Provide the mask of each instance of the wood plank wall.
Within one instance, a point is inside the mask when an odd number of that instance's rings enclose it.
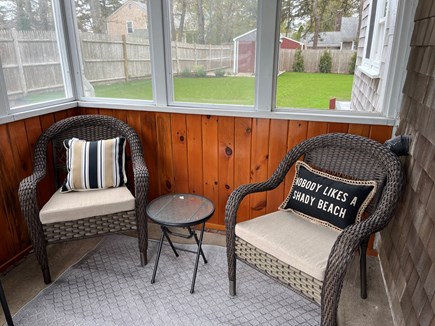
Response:
[[[320,134],[334,132],[346,132],[369,137],[382,142],[390,138],[392,132],[391,127],[341,123],[332,123],[233,117],[224,117],[188,114],[85,108],[77,108],[0,125],[0,193],[1,197],[0,218],[0,270],[4,269],[29,251],[31,247],[25,223],[21,214],[17,193],[20,180],[31,174],[33,147],[39,135],[53,123],[66,117],[81,114],[96,114],[111,115],[130,124],[140,136],[144,149],[145,158],[150,174],[150,185],[149,200],[153,199],[160,195],[173,192],[187,192],[205,195],[215,203],[216,210],[206,227],[224,230],[224,213],[226,201],[232,190],[241,184],[265,180],[271,175],[287,151],[302,140]],[[246,220],[276,210],[287,194],[293,177],[292,172],[281,186],[269,193],[255,194],[245,198],[239,210],[240,220]],[[47,180],[40,188],[44,190],[40,199],[41,203],[46,202],[54,189],[51,180]]]

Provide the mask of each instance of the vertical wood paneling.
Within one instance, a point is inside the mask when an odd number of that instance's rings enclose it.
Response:
[[[348,132],[349,124],[345,123],[328,123],[328,128],[327,132],[330,133],[346,133]]]
[[[218,153],[219,175],[219,195],[218,210],[220,213],[218,216],[218,224],[222,226],[224,225],[224,213],[227,200],[234,187],[234,130],[235,126],[233,117],[219,117],[218,134]]]
[[[172,156],[174,160],[174,192],[183,193],[187,193],[189,189],[188,176],[187,144],[186,129],[186,116],[182,114],[171,114],[172,145]]]
[[[207,226],[224,230],[225,205],[230,192],[242,184],[264,181],[270,177],[288,150],[309,137],[329,132],[346,132],[370,137],[382,142],[391,137],[391,127],[354,124],[296,121],[178,114],[123,110],[75,108],[15,122],[0,126],[0,177],[2,181],[0,185],[1,204],[0,215],[0,234],[4,240],[0,240],[0,265],[24,252],[29,245],[27,229],[21,216],[17,194],[18,186],[21,179],[32,173],[32,158],[34,145],[41,132],[57,121],[74,115],[95,113],[113,116],[126,122],[134,128],[141,139],[150,176],[149,200],[163,194],[177,192],[188,192],[204,195],[214,202],[216,211]],[[293,180],[294,170],[290,170],[283,184],[271,192],[251,195],[244,199],[239,208],[238,221],[246,220],[275,210],[285,197]],[[48,199],[54,190],[52,174],[48,173],[48,177],[40,185],[42,204]],[[53,168],[49,160],[47,169]]]
[[[218,218],[220,213],[218,204],[219,200],[219,189],[218,184],[219,180],[218,153],[218,128],[219,118],[214,116],[202,116],[202,125],[203,141],[202,146],[203,156],[203,167],[204,195],[210,199],[215,205],[215,211],[209,222],[212,224],[218,224],[219,219]]]
[[[234,169],[234,188],[242,184],[246,184],[250,183],[251,159],[252,123],[252,118],[236,118],[235,123]],[[240,221],[248,220],[250,215],[249,197],[245,197],[238,208],[237,220]]]
[[[253,129],[251,155],[251,183],[265,181],[268,177],[269,142],[270,123],[270,119],[253,119]],[[266,208],[267,194],[263,192],[261,193],[255,193],[250,196],[250,217],[253,218],[265,214]]]
[[[174,175],[173,168],[172,146],[171,127],[170,114],[166,113],[157,113],[156,116],[157,138],[157,160],[159,184],[159,194],[164,194],[173,192]]]
[[[149,201],[157,197],[159,193],[159,184],[157,160],[157,140],[156,121],[156,117],[155,113],[151,112],[141,112],[141,117],[140,119],[142,127],[142,134],[140,135],[143,149],[144,153],[144,159],[148,169],[149,177],[149,192],[148,199]]]
[[[285,120],[271,120],[270,128],[269,147],[269,155],[268,172],[268,176],[271,176],[278,166],[287,152],[287,144],[288,122]],[[285,184],[281,183],[277,188],[267,193],[267,202],[266,211],[269,213],[277,210],[278,206],[282,203],[282,199],[284,196],[285,188]]]
[[[307,138],[307,139],[310,138],[323,134],[327,133],[328,131],[328,123],[324,122],[310,121],[309,123],[308,121]]]
[[[195,194],[203,194],[203,168],[202,149],[203,145],[202,128],[202,117],[199,115],[186,115],[187,137],[187,159],[189,180],[188,191]]]
[[[307,139],[308,126],[308,122],[304,121],[289,121],[288,135],[287,140],[287,151],[288,151],[298,144],[303,140]],[[295,172],[295,168],[293,166],[285,178],[285,194],[289,193],[291,185],[293,181]]]
[[[370,128],[370,126],[369,125],[357,124],[349,124],[348,133],[362,136],[367,137],[369,136]]]
[[[373,139],[379,142],[384,143],[384,142],[392,137],[392,132],[391,127],[387,126],[376,125],[372,125],[370,128],[369,138]]]
[[[19,179],[18,172],[14,165],[14,159],[12,151],[10,138],[8,132],[8,126],[4,125],[0,125],[0,201],[1,204],[0,213],[0,266],[2,270],[5,263],[19,252],[25,249],[29,242],[28,239],[18,237],[22,232],[22,228],[26,229],[22,219],[16,218],[20,210],[17,194]]]

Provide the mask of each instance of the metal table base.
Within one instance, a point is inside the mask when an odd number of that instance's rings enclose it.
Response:
[[[161,230],[162,232],[158,248],[155,264],[151,281],[151,284],[155,283],[155,279],[159,261],[162,247],[165,237],[177,258],[179,255],[169,236],[170,233],[175,236],[182,237],[188,239],[193,237],[197,245],[197,251],[185,250],[184,251],[196,253],[196,257],[194,270],[192,280],[190,293],[194,293],[194,289],[198,267],[199,262],[199,258],[201,255],[206,265],[207,261],[202,249],[202,245],[203,237],[205,226],[205,221],[201,225],[200,237],[198,238],[196,232],[191,229],[191,227],[186,227],[189,233],[188,235],[177,233],[171,231],[165,226],[161,225]]]

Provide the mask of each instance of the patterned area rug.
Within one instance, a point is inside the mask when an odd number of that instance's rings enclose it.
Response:
[[[95,249],[70,268],[57,280],[39,294],[13,317],[16,325],[93,325],[278,325],[320,325],[320,308],[316,305],[262,274],[239,262],[237,267],[238,279],[237,296],[229,297],[228,289],[226,254],[224,247],[207,245],[203,246],[208,264],[200,260],[194,295],[189,293],[194,264],[195,255],[184,251],[179,251],[180,255],[177,259],[168,245],[163,247],[155,284],[150,283],[157,247],[157,242],[150,242],[148,265],[144,268],[138,265],[137,239],[131,237],[119,235],[105,237]]]

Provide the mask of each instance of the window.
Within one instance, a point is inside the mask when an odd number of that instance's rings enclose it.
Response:
[[[388,0],[372,0],[371,6],[370,21],[369,27],[367,32],[366,41],[365,51],[363,63],[364,67],[376,75],[379,74],[380,64],[382,57],[382,52],[384,47],[384,43],[386,30],[386,25],[388,9]]]
[[[6,104],[11,110],[26,109],[72,98],[72,92],[69,71],[67,64],[61,20],[59,14],[59,1],[41,0],[37,1],[3,1],[0,5],[1,12],[0,17],[0,47],[1,69],[0,76],[2,80],[0,85],[4,84],[6,89],[0,90],[6,93]]]
[[[131,34],[132,33],[134,32],[133,26],[133,22],[131,21],[127,21],[127,33]]]
[[[81,76],[82,95],[87,99],[106,98],[138,100],[152,100],[152,74],[148,25],[148,14],[147,1],[129,1],[119,0],[113,1],[75,0],[76,21],[81,51],[81,63],[82,67]]]
[[[254,106],[254,97],[256,66],[257,14],[257,0],[202,0],[198,1],[178,0],[168,0],[169,5],[171,53],[169,61],[173,64],[168,68],[172,69],[169,83],[172,87],[172,100],[178,103],[183,102],[250,106]]]

